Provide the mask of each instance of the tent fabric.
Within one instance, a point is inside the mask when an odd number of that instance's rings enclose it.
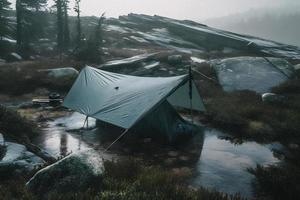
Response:
[[[168,102],[172,104],[171,105],[183,108],[189,109],[191,108],[189,94],[188,96],[189,86],[189,81],[187,81],[184,85],[179,88],[171,95],[167,98]],[[201,111],[205,111],[205,108],[202,99],[194,82],[192,82],[192,109],[194,110]]]
[[[150,137],[163,138],[160,136],[167,136],[165,137],[168,141],[172,141],[180,134],[184,134],[185,130],[183,130],[187,127],[185,121],[176,111],[168,101],[164,101],[164,102],[151,112],[146,115],[141,121],[132,127],[132,132],[133,132],[144,137]]]
[[[170,95],[170,103],[179,106],[187,106],[187,100],[189,102],[188,89],[185,96],[183,94],[174,97],[181,97],[183,103],[180,103],[179,99],[175,100],[172,96],[176,91],[183,93],[179,88],[185,85],[189,79],[188,75],[179,76],[164,78],[160,77],[156,78],[130,76],[109,72],[86,66],[80,73],[78,77],[64,101],[63,105],[68,108],[75,110],[85,115],[120,127],[125,129],[129,129],[145,117],[148,113],[153,111],[163,103]],[[194,94],[195,100],[201,103],[195,103],[197,111],[204,107],[201,99],[197,91],[198,96]]]

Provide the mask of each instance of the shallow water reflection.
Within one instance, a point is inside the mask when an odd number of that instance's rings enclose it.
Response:
[[[220,139],[220,136],[224,135],[219,131],[212,129],[207,129],[205,132],[205,138],[201,156],[196,166],[196,172],[197,176],[193,179],[193,185],[207,187],[234,194],[235,193],[239,193],[243,196],[250,197],[254,196],[253,195],[252,187],[253,189],[252,181],[254,180],[254,176],[247,171],[248,168],[255,167],[257,164],[264,165],[279,163],[279,159],[275,158],[271,150],[266,146],[253,142],[246,142],[240,145],[233,144],[229,141]]]
[[[233,144],[229,141],[220,138],[220,136],[227,136],[221,132],[214,129],[204,129],[204,142],[201,156],[198,155],[195,161],[191,162],[188,167],[195,168],[195,175],[191,181],[193,186],[202,186],[233,194],[238,193],[246,197],[253,197],[252,193],[254,176],[247,171],[247,168],[256,166],[256,164],[266,165],[271,164],[278,163],[279,161],[273,154],[270,148],[273,145],[263,145],[253,142],[246,142],[240,145]],[[103,147],[99,138],[99,134],[96,130],[84,131],[82,134],[78,133],[70,133],[66,130],[81,128],[86,117],[78,113],[73,113],[71,115],[57,119],[52,122],[48,122],[48,126],[44,130],[44,134],[35,140],[34,142],[50,153],[55,156],[62,156],[72,152],[76,152],[82,150],[97,149],[99,153],[99,156],[103,156]],[[95,120],[89,120],[90,127],[95,126]],[[153,159],[159,159],[154,156]],[[202,145],[198,145],[200,149]],[[176,157],[171,159],[177,159]],[[167,151],[166,153],[171,153]],[[117,156],[121,155],[113,155]]]
[[[47,127],[43,129],[43,133],[40,137],[35,138],[34,143],[38,145],[54,156],[64,156],[70,153],[79,151],[93,148],[81,140],[82,139],[80,135],[71,134],[66,131],[72,129],[77,129],[82,128],[84,120],[85,120],[85,116],[78,113],[74,113],[69,116],[63,117],[47,123]],[[89,119],[89,126],[94,128],[95,124],[95,119]]]

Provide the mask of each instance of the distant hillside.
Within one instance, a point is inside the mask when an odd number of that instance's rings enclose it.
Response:
[[[218,28],[223,29],[234,32],[251,35],[284,43],[292,45],[300,46],[300,12],[280,12],[274,11],[270,12],[264,12],[257,10],[253,10],[246,13],[243,13],[220,18],[211,19],[204,22],[209,25]]]

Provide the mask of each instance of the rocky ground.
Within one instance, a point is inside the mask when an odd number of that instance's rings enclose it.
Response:
[[[186,74],[191,66],[194,78],[207,108],[207,113],[196,113],[196,119],[207,126],[219,128],[231,135],[228,139],[237,144],[247,141],[256,141],[260,143],[279,142],[285,147],[286,151],[278,153],[286,163],[284,166],[258,167],[251,172],[257,176],[257,196],[273,199],[293,199],[292,197],[299,194],[299,180],[293,177],[298,177],[300,169],[298,160],[300,140],[299,129],[300,111],[300,84],[299,80],[300,48],[253,37],[226,32],[189,21],[180,21],[161,17],[130,14],[116,19],[107,19],[104,28],[103,65],[88,64],[101,69],[121,73],[142,76],[172,76]],[[111,174],[102,182],[98,172],[94,171],[100,167],[91,165],[92,160],[85,153],[59,157],[53,157],[32,143],[34,138],[41,134],[41,130],[47,125],[47,121],[52,121],[59,117],[69,116],[70,112],[61,108],[57,109],[46,106],[32,105],[31,98],[47,97],[50,92],[59,92],[63,96],[68,92],[78,73],[86,63],[75,61],[71,55],[64,55],[61,59],[57,57],[33,56],[30,61],[26,61],[12,51],[0,60],[0,103],[6,107],[1,106],[0,119],[0,175],[4,177],[13,170],[19,178],[24,173],[26,181],[40,168],[48,167],[39,172],[26,184],[40,195],[49,192],[41,182],[47,182],[51,185],[52,195],[61,189],[70,191],[83,189],[100,182],[107,188],[100,194],[108,200],[114,195],[119,198],[123,191],[126,196],[139,189],[139,185],[129,186],[133,182],[125,177],[126,186],[113,187],[111,183],[118,184],[124,183]],[[119,145],[112,149],[112,153],[119,153],[123,156],[134,155],[139,160],[153,154],[151,161],[155,160],[159,163],[163,163],[167,168],[173,165],[173,172],[177,173],[189,174],[189,170],[174,167],[178,163],[192,162],[193,149],[183,150],[166,149],[156,145],[152,146],[150,140],[142,140],[143,152],[134,153],[132,149]],[[141,173],[135,184],[141,180],[148,180],[150,185],[141,187],[146,190],[160,181],[151,182],[145,174]],[[77,186],[72,189],[72,184],[80,178],[88,178]],[[213,197],[205,191],[199,191],[208,199]],[[79,173],[84,170],[88,172],[89,176],[84,177]],[[157,170],[151,174],[159,174],[165,177],[165,173]],[[44,41],[39,49],[51,45]],[[214,194],[220,199],[230,199],[219,194]],[[140,165],[158,165],[153,162],[147,162]],[[103,149],[107,144],[103,144],[95,150]],[[58,176],[60,181],[55,181],[51,176]],[[102,161],[97,160],[98,165],[103,165]],[[277,180],[278,174],[282,174],[281,178]],[[194,152],[196,158],[200,152]],[[283,185],[292,185],[289,187],[280,187]],[[115,165],[108,165],[113,169]],[[136,165],[131,163],[131,168]],[[158,153],[163,151],[165,155]]]

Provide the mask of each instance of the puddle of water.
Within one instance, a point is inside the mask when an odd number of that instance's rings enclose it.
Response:
[[[247,168],[254,167],[258,164],[265,165],[279,163],[278,159],[274,157],[270,148],[272,148],[272,144],[268,145],[261,145],[254,142],[247,142],[240,145],[234,145],[229,141],[220,139],[220,136],[225,136],[221,132],[214,129],[205,129],[204,133],[205,137],[202,152],[198,160],[197,160],[189,165],[196,169],[196,174],[191,181],[193,186],[201,186],[211,188],[231,194],[238,193],[246,197],[253,197],[252,193],[254,176],[247,171]],[[102,146],[96,131],[84,131],[81,138],[80,134],[67,132],[68,129],[76,129],[81,128],[85,119],[85,116],[74,112],[72,115],[60,118],[48,123],[48,127],[44,129],[44,133],[34,142],[50,153],[56,156],[66,155],[68,153],[82,150],[95,149]],[[90,127],[95,126],[95,120],[90,119],[89,123]],[[99,149],[99,157],[101,152]]]
[[[80,135],[71,134],[66,131],[71,130],[78,129],[82,128],[85,120],[85,116],[78,113],[74,113],[69,116],[63,117],[47,123],[47,127],[43,129],[43,133],[40,137],[35,138],[34,143],[38,145],[54,156],[64,156],[72,152],[77,152],[81,150],[87,150],[93,148],[87,144],[81,139]],[[95,127],[96,120],[89,118],[89,127]],[[84,134],[89,134],[85,132],[93,132],[91,131],[85,131]]]
[[[206,187],[233,194],[238,193],[246,197],[253,197],[253,182],[255,177],[246,170],[249,168],[254,167],[258,164],[263,165],[275,164],[280,161],[276,158],[275,158],[271,150],[266,146],[261,145],[254,142],[246,142],[240,145],[234,145],[229,141],[220,139],[218,136],[225,135],[218,131],[213,129],[207,129],[205,132],[205,138],[201,156],[196,166],[196,170],[197,176],[192,180],[193,185]]]

